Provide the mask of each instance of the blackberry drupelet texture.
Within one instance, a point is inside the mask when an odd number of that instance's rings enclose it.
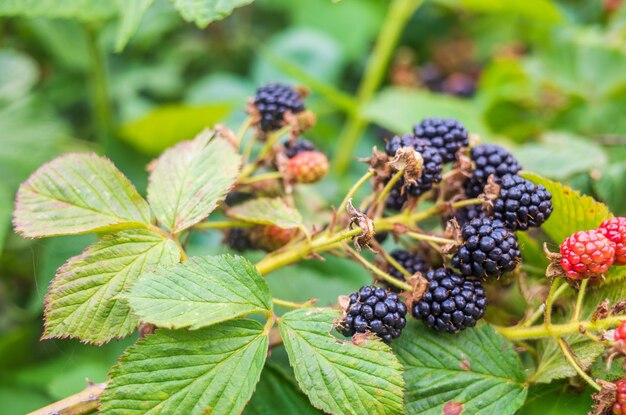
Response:
[[[398,211],[402,210],[404,205],[408,199],[406,193],[402,194],[401,187],[396,185],[391,190],[387,198],[385,203],[387,208],[391,210]]]
[[[300,93],[289,86],[281,84],[273,83],[258,88],[254,99],[254,103],[261,117],[260,124],[262,130],[266,132],[280,129],[285,123],[284,114],[288,112],[295,114],[304,111],[305,107]]]
[[[303,151],[288,159],[286,165],[289,174],[296,183],[314,183],[322,179],[328,172],[330,167],[328,159],[324,153],[317,151]]]
[[[406,134],[402,135],[396,135],[386,142],[385,149],[386,153],[390,156],[393,157],[400,148],[405,147],[411,147],[416,148],[417,144],[417,138],[412,134]]]
[[[483,317],[487,303],[484,290],[479,280],[467,280],[450,269],[444,268],[427,271],[425,276],[429,283],[429,287],[420,300],[413,305],[412,314],[415,318],[421,318],[427,326],[437,331],[455,333],[466,328],[475,326],[477,321]]]
[[[615,259],[615,244],[605,237],[603,234],[596,230],[576,232],[570,236],[561,244],[560,248],[561,258],[560,263],[567,277],[578,280],[582,280],[592,277],[597,277],[606,272],[613,263]]]
[[[476,197],[483,193],[484,188],[490,175],[494,175],[497,179],[507,174],[517,174],[522,168],[514,157],[506,150],[499,146],[491,144],[481,144],[471,148],[470,157],[474,164],[474,169],[471,177],[465,182],[465,192],[468,197]]]
[[[626,415],[626,378],[623,378],[615,382],[617,388],[616,393],[616,401],[613,406],[612,411],[614,415]]]
[[[300,138],[294,141],[288,141],[285,145],[285,153],[284,153],[286,157],[291,158],[295,157],[297,154],[308,151],[315,151],[317,150],[314,144],[308,140]]]
[[[479,218],[486,217],[482,209],[482,204],[476,204],[464,206],[455,210],[453,216],[457,221],[460,226],[462,226],[474,219]]]
[[[454,161],[460,148],[469,146],[468,136],[468,132],[460,122],[454,119],[425,118],[421,123],[415,125],[413,129],[414,134],[417,139],[425,140],[427,142],[438,151],[442,158],[443,162],[449,162]]]
[[[364,286],[357,292],[353,293],[349,296],[350,301],[348,306],[344,313],[344,319],[338,324],[338,329],[345,337],[350,337],[358,333],[373,332],[386,343],[390,343],[395,338],[399,337],[406,324],[406,317],[407,310],[406,306],[399,298],[397,294],[374,286]]]
[[[502,221],[510,230],[526,230],[531,227],[538,227],[546,221],[551,214],[553,209],[551,200],[553,196],[541,185],[537,185],[517,175],[512,175],[508,174],[496,180],[500,187],[499,195],[494,203],[493,217]]]
[[[481,278],[494,277],[499,277],[515,268],[521,256],[516,236],[499,220],[494,220],[487,218],[477,218],[464,225],[461,231],[463,243],[456,254],[452,257],[451,264],[459,270],[462,275]]]
[[[615,243],[615,265],[626,265],[626,217],[616,217],[604,221],[597,230],[613,243]]]
[[[407,250],[396,249],[390,252],[390,256],[395,260],[412,275],[418,272],[424,273],[430,269],[430,265],[427,260],[418,254]],[[401,281],[404,281],[404,275],[398,270],[390,264],[388,264],[387,271],[389,275]],[[391,291],[398,292],[402,291],[397,287],[382,280],[380,284]]]

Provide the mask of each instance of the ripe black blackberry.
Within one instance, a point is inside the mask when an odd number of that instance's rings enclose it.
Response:
[[[395,260],[412,275],[418,272],[423,273],[429,270],[430,266],[427,260],[418,254],[405,250],[397,249],[390,252],[390,256]],[[404,281],[404,275],[389,263],[387,271],[389,275],[399,280]],[[396,287],[382,280],[380,284],[391,291],[401,291]]]
[[[412,314],[415,318],[421,318],[427,326],[437,331],[455,333],[466,328],[475,326],[478,320],[483,317],[487,303],[484,290],[479,280],[468,280],[457,274],[453,270],[445,268],[440,268],[426,272],[425,276],[430,285],[420,301],[413,303]]]
[[[490,175],[494,175],[496,178],[500,178],[507,174],[517,174],[522,168],[516,159],[506,150],[499,146],[491,144],[481,144],[471,148],[470,157],[474,164],[474,169],[471,177],[465,182],[465,191],[468,197],[476,197],[483,193],[485,186]]]
[[[254,247],[249,234],[248,229],[240,228],[232,228],[227,231],[225,236],[224,243],[232,249],[238,252],[243,252],[247,250],[254,249]]]
[[[258,88],[254,100],[254,104],[261,117],[260,125],[262,130],[266,132],[280,129],[285,123],[284,117],[286,112],[290,112],[296,114],[302,112],[305,108],[301,94],[289,86],[276,83],[272,83]]]
[[[344,319],[338,324],[338,329],[345,337],[350,337],[358,333],[373,332],[386,343],[390,343],[394,339],[400,336],[402,330],[406,324],[406,314],[407,310],[406,306],[399,298],[397,294],[374,286],[364,286],[357,292],[353,293],[349,296],[350,302],[347,308],[344,312]]]
[[[482,209],[482,204],[476,204],[474,205],[470,205],[464,206],[455,210],[453,216],[457,221],[460,226],[462,226],[474,219],[484,217],[485,215]]]
[[[537,227],[544,223],[550,216],[553,209],[551,200],[553,196],[541,185],[537,185],[517,175],[506,175],[497,180],[500,187],[499,195],[494,202],[494,206],[493,215],[495,219],[500,219],[510,230],[526,230],[530,227]]]
[[[287,158],[293,158],[298,154],[307,151],[315,151],[317,150],[314,144],[308,140],[300,138],[294,141],[288,141],[285,146],[285,153],[284,153]]]
[[[417,148],[417,141],[416,137],[412,134],[405,134],[403,135],[396,135],[386,142],[385,150],[388,155],[393,157],[400,148],[405,147],[410,147]]]
[[[511,230],[507,229],[502,221],[484,217],[472,220],[463,226],[461,232],[464,241],[456,254],[452,257],[451,262],[454,267],[458,269],[463,276],[470,276],[482,278],[493,277],[499,277],[505,273],[511,271],[516,267],[521,255],[516,236]]]
[[[386,200],[386,207],[391,210],[398,211],[402,210],[404,205],[408,199],[406,193],[402,195],[401,186],[395,185],[391,190]]]
[[[455,161],[457,153],[461,147],[467,147],[469,144],[467,131],[464,127],[458,120],[453,119],[426,118],[420,123],[415,125],[413,129],[415,137],[419,140],[424,140],[437,149],[444,162]]]

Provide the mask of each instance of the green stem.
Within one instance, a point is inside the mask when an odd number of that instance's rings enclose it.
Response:
[[[563,339],[559,337],[557,338],[557,342],[564,356],[568,362],[583,379],[592,387],[598,391],[602,388],[590,377],[585,372],[580,366],[576,360],[575,356],[573,355]]]
[[[574,311],[571,322],[575,322],[579,320],[582,309],[586,288],[587,288],[589,281],[590,280],[587,279],[583,280],[580,286]]]
[[[595,331],[602,330],[606,330],[617,327],[624,320],[624,316],[611,316],[604,319],[593,321],[571,322],[560,324],[551,324],[550,331],[543,325],[528,327],[515,326],[513,327],[508,327],[494,326],[503,336],[513,340],[535,339],[549,337],[559,337],[571,334],[579,334],[581,329]]]
[[[106,148],[109,144],[112,137],[115,126],[109,97],[107,72],[105,56],[98,43],[97,34],[96,30],[92,26],[84,25],[88,51],[90,58],[89,78],[92,100],[92,106],[98,139],[102,146]]]
[[[346,195],[340,204],[336,212],[337,217],[343,214],[350,200],[361,187],[371,178],[376,174],[373,170],[368,170],[351,188]],[[328,230],[329,234],[332,230],[329,226]]]
[[[367,104],[381,84],[389,62],[403,30],[410,18],[423,1],[421,0],[392,0],[389,10],[380,31],[357,93],[357,99],[358,109],[355,113],[351,114],[339,140],[338,150],[335,162],[335,169],[340,174],[346,170],[353,156],[354,149],[368,122],[360,114],[363,106]]]
[[[402,274],[405,278],[406,279],[413,277],[412,276],[403,266],[384,250],[382,249],[381,248],[381,253],[387,262]]]
[[[215,221],[211,222],[203,222],[199,223],[194,226],[195,229],[217,229],[238,228],[245,228],[252,227],[255,225],[248,222],[238,221]]]
[[[484,202],[485,201],[479,198],[475,198],[473,199],[469,199],[453,203],[451,205],[452,208],[455,209],[466,206],[472,205],[483,204]]]
[[[414,232],[406,232],[405,234],[410,237],[417,240],[428,241],[433,242],[439,244],[455,244],[457,241],[450,239],[438,237],[430,235],[422,234]]]
[[[405,291],[412,291],[412,287],[408,284],[393,277],[365,259],[357,252],[352,248],[344,244],[344,248],[355,260],[374,273],[376,276],[390,284],[399,288]]]
[[[236,138],[236,143],[239,147],[245,135],[252,123],[252,117],[248,117],[240,127],[240,128],[237,133]]]
[[[307,308],[312,307],[312,306],[316,301],[317,303],[317,299],[312,299],[305,302],[295,302],[283,300],[275,298],[271,299],[274,305],[297,309],[300,308]]]
[[[535,311],[521,326],[524,327],[528,327],[535,323],[544,313],[545,311],[545,305],[543,302],[540,307],[538,307]],[[567,284],[563,284],[553,293],[553,299],[557,298],[570,286]]]
[[[551,287],[545,302],[544,321],[544,326],[549,333],[552,325],[552,306],[555,299],[554,295],[558,288],[561,281],[557,278],[555,278],[551,285]]]
[[[239,180],[243,180],[252,174],[255,170],[259,162],[264,159],[270,151],[274,145],[284,134],[288,133],[291,129],[291,125],[286,125],[277,131],[271,134],[267,139],[263,147],[256,158],[256,162],[250,164],[240,175]]]
[[[282,178],[282,174],[280,172],[276,171],[271,171],[273,172],[268,172],[249,177],[239,180],[239,184],[250,184],[266,180],[273,180],[280,179]]]
[[[380,194],[378,196],[372,207],[372,209],[381,204],[388,196],[395,185],[402,177],[404,173],[404,169],[400,169],[402,170],[397,171],[387,183]]]

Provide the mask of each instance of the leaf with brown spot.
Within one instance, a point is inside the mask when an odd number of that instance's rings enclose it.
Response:
[[[449,401],[444,405],[442,413],[444,415],[460,415],[463,410],[463,404],[457,402],[451,401]]]

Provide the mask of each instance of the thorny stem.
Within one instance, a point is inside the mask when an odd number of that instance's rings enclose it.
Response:
[[[32,412],[28,415],[55,415],[59,414],[68,415],[84,415],[96,412],[98,408],[98,402],[107,385],[106,381],[105,383],[93,384],[89,384],[85,390]]]
[[[557,342],[564,356],[568,362],[583,379],[592,387],[598,391],[602,388],[581,368],[576,358],[572,353],[570,349],[563,339],[559,337],[557,338]]]
[[[412,287],[408,284],[393,277],[362,257],[358,252],[352,248],[344,244],[343,249],[358,262],[366,268],[373,272],[376,276],[390,284],[395,286],[405,291],[412,291]]]

